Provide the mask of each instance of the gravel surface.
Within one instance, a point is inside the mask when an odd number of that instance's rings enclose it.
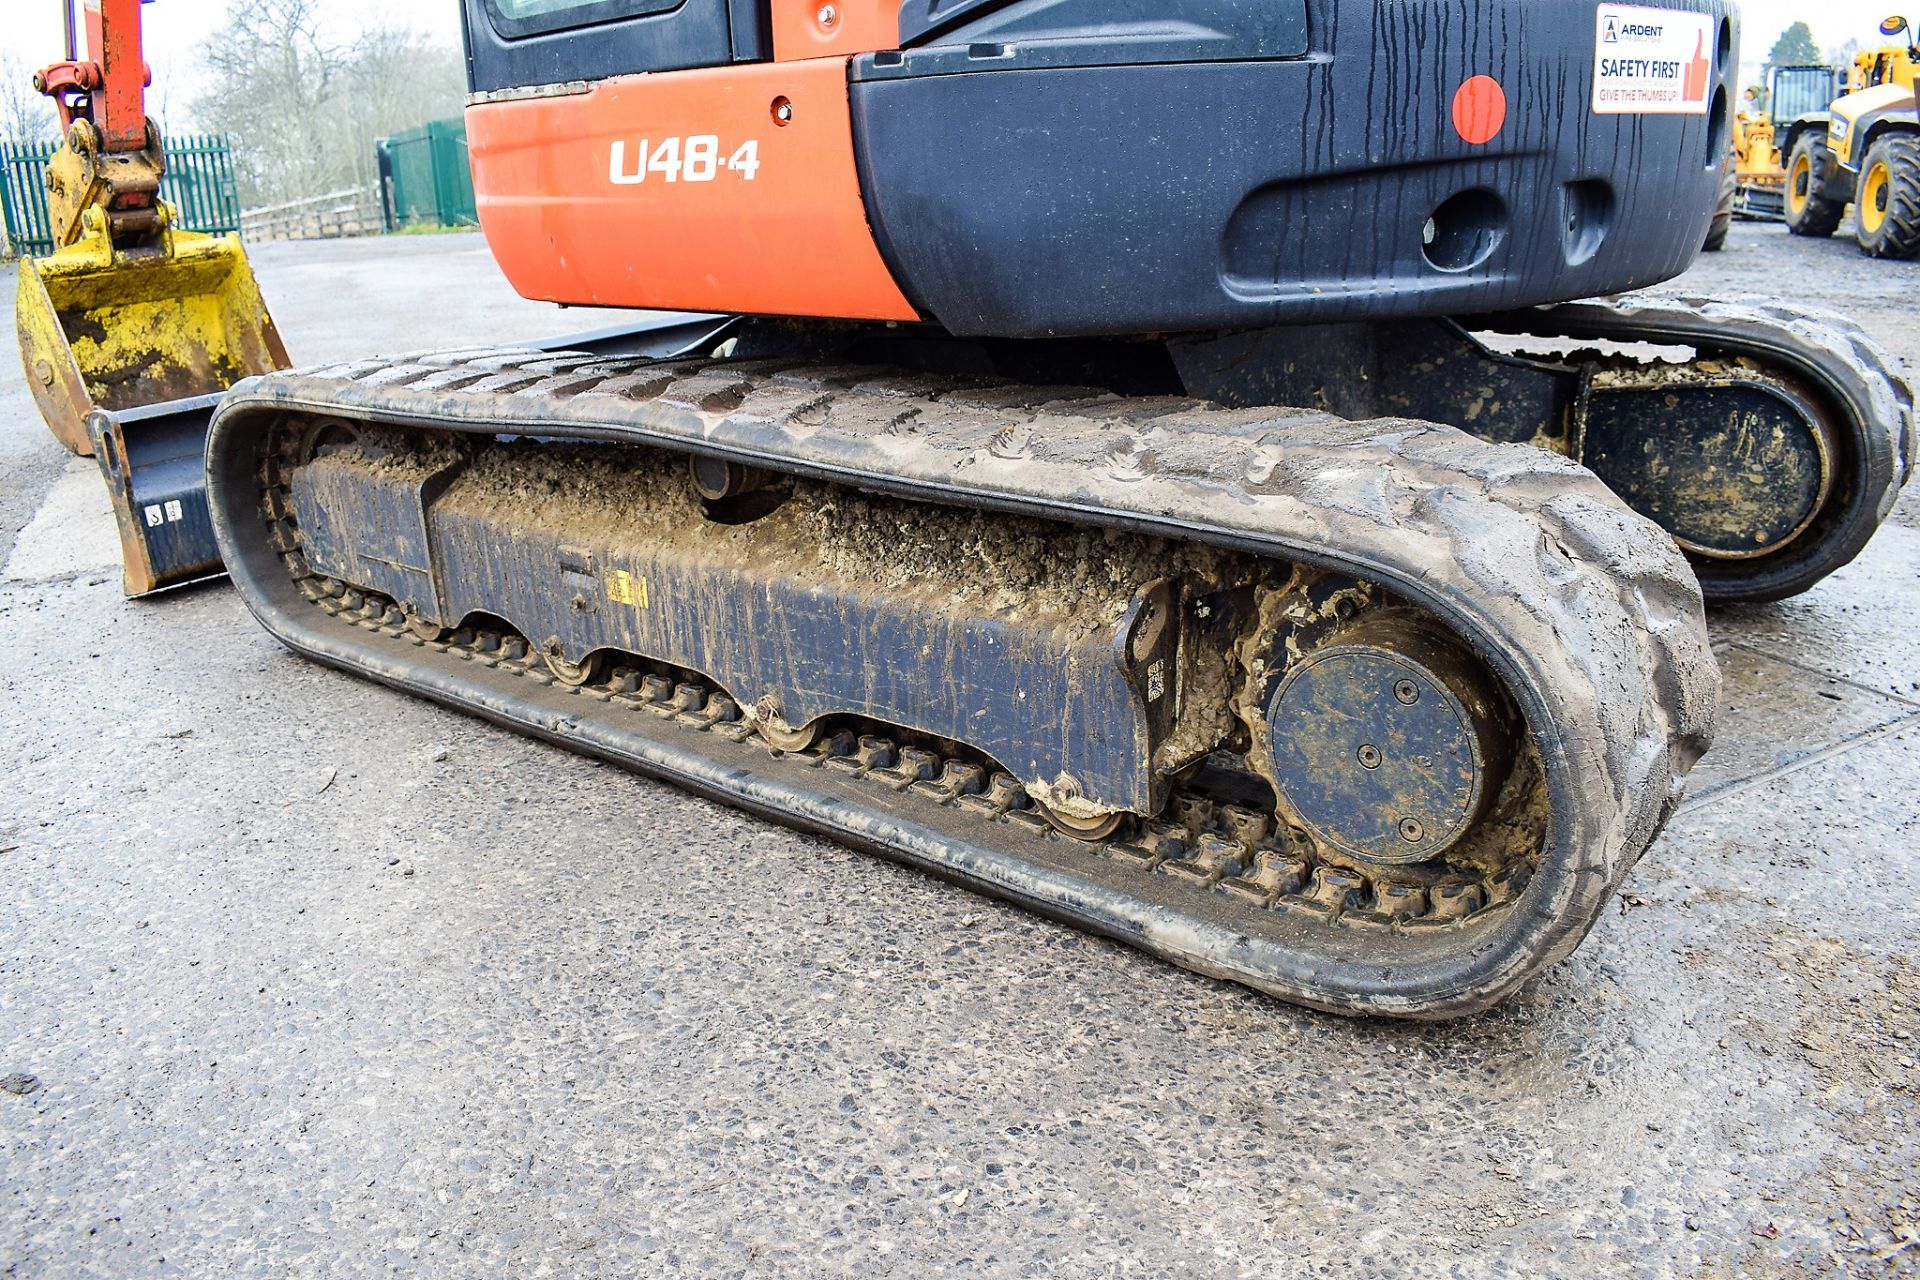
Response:
[[[138,605],[120,599],[114,543],[29,527],[0,586],[0,769],[0,1276],[1270,1276],[1894,1276],[1920,1266],[1920,921],[1920,813],[1912,794],[1920,743],[1920,538],[1910,501],[1857,563],[1795,602],[1714,615],[1729,708],[1691,799],[1581,951],[1488,1016],[1431,1028],[1348,1021],[1278,1005],[818,839],[781,829],[298,660],[268,639],[221,584]],[[603,323],[514,300],[475,237],[411,238],[257,249],[260,278],[295,357],[306,361]],[[1877,328],[1910,361],[1920,361],[1910,309],[1920,269],[1744,224],[1681,285],[1716,293],[1794,290]],[[58,485],[89,495],[85,467],[64,476],[15,372],[0,380],[5,545]]]

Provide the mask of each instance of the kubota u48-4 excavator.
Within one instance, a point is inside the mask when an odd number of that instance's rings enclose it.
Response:
[[[1432,1017],[1483,1008],[1574,947],[1668,815],[1710,734],[1718,688],[1700,598],[1766,599],[1801,590],[1860,549],[1907,473],[1912,397],[1854,329],[1777,306],[1637,300],[1541,306],[1660,282],[1689,265],[1711,215],[1731,108],[1735,23],[1725,0],[1648,7],[1566,0],[465,0],[473,171],[488,243],[523,294],[557,302],[728,313],[656,334],[650,355],[467,348],[249,379],[222,400],[207,451],[214,525],[232,577],[265,626],[300,653],[915,864],[1202,970],[1322,1008]]]

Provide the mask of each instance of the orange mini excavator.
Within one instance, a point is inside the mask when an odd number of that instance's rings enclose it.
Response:
[[[1712,213],[1736,75],[1733,7],[1723,0],[1637,5],[1560,0],[465,0],[469,135],[483,230],[508,277],[534,299],[718,313],[606,351],[473,347],[249,379],[222,399],[206,449],[213,523],[230,572],[260,621],[299,653],[910,863],[1201,970],[1323,1009],[1430,1017],[1484,1008],[1574,947],[1663,824],[1710,735],[1718,691],[1701,598],[1769,599],[1804,589],[1860,550],[1908,471],[1911,394],[1855,329],[1775,304],[1581,299],[1661,282],[1689,265]]]

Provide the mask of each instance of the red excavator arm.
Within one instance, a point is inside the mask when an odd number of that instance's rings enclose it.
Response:
[[[146,142],[145,87],[151,83],[151,72],[142,57],[139,5],[149,0],[84,0],[88,59],[73,57],[72,10],[67,8],[70,59],[43,69],[35,78],[35,90],[55,98],[64,132],[77,119],[89,120],[101,134],[103,151],[116,152],[141,149]]]
[[[158,189],[165,162],[160,143],[146,116],[143,91],[152,78],[141,54],[141,0],[83,0],[87,58],[74,58],[72,10],[68,7],[69,59],[46,67],[34,76],[34,88],[55,100],[66,143],[49,164],[49,207],[57,246],[64,247],[80,239],[84,210],[98,206],[105,211],[115,246],[146,242],[159,232]]]

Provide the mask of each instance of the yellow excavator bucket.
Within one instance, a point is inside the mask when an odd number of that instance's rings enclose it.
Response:
[[[91,410],[121,411],[220,392],[244,377],[287,367],[289,360],[262,298],[239,238],[170,230],[155,250],[114,253],[101,224],[73,245],[44,258],[22,261],[18,277],[17,317],[27,381],[53,434],[73,453],[92,454],[87,422]]]
[[[124,593],[139,596],[219,573],[221,564],[207,509],[202,455],[207,428],[219,394],[244,377],[285,368],[289,362],[237,235],[215,236],[165,229],[152,246],[114,252],[102,210],[88,208],[79,241],[44,258],[21,261],[16,314],[27,380],[49,428],[72,453],[95,456],[110,491],[122,543]]]

